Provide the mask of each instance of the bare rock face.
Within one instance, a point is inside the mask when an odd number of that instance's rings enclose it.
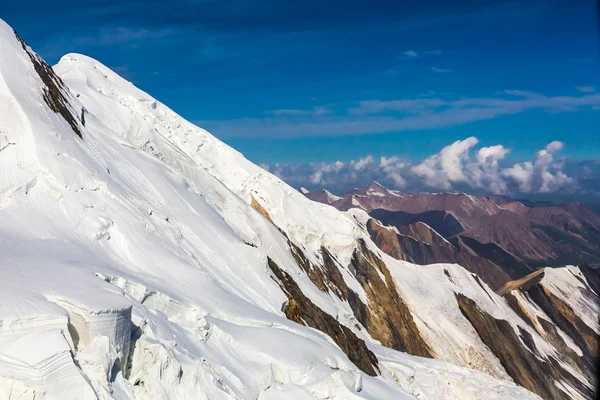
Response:
[[[398,294],[395,284],[385,263],[361,241],[353,256],[350,267],[368,295],[370,302],[368,312],[357,317],[373,337],[379,340],[386,346],[412,354],[427,357],[434,356],[420,333],[407,306]],[[381,279],[382,274],[386,280]]]
[[[497,289],[510,280],[510,276],[497,265],[486,259],[470,253],[454,246],[427,225],[419,222],[406,226],[396,227],[396,230],[383,226],[372,219],[367,222],[367,227],[372,239],[380,249],[396,259],[403,260],[418,264],[429,264],[441,262],[455,263],[459,264],[471,272],[475,273],[493,289]]]
[[[371,336],[378,340],[385,346],[423,357],[433,357],[433,354],[423,339],[415,324],[411,313],[403,300],[399,297],[396,287],[384,262],[366,246],[364,242],[360,243],[360,247],[354,252],[349,269],[362,286],[368,297],[369,303],[365,304],[355,292],[347,286],[340,272],[341,266],[333,256],[324,248],[320,248],[323,261],[323,265],[314,265],[305,257],[301,249],[289,242],[292,253],[298,264],[321,291],[328,292],[349,303],[356,319],[363,325]]]
[[[501,361],[507,371],[516,382],[545,398],[552,399],[569,399],[569,397],[554,384],[556,378],[570,382],[577,389],[580,394],[589,398],[593,398],[593,390],[583,385],[566,369],[561,366],[558,361],[551,356],[543,357],[525,331],[520,331],[520,335],[517,335],[511,325],[506,321],[495,318],[479,308],[471,299],[457,293],[457,299],[462,313],[475,328],[483,341]]]
[[[598,317],[600,298],[594,287],[600,274],[586,265],[579,267],[572,266],[556,269],[546,268],[537,271],[519,280],[509,282],[499,290],[499,294],[503,295],[512,309],[560,352],[563,361],[576,371],[586,377],[588,381],[596,384],[594,388],[585,388],[571,380],[580,393],[591,398],[597,388],[597,368],[599,360],[600,327]],[[564,377],[569,377],[561,372]]]
[[[63,117],[77,135],[82,139],[82,133],[79,126],[79,123],[72,111],[67,98],[70,94],[60,77],[57,76],[49,65],[29,48],[16,32],[13,33],[22,45],[23,49],[28,55],[37,73],[44,84],[43,91],[43,99],[50,109]]]
[[[287,318],[300,324],[305,324],[321,331],[329,335],[344,352],[352,362],[364,372],[372,376],[376,376],[378,371],[378,361],[375,355],[368,348],[363,340],[358,338],[351,330],[341,324],[334,318],[320,309],[308,298],[304,295],[299,287],[292,277],[280,268],[269,257],[268,262],[268,266],[275,275],[279,284],[288,298],[288,303],[284,311]]]
[[[388,225],[397,227],[404,226],[409,226],[419,222],[425,224],[435,231],[444,238],[449,238],[464,232],[464,228],[452,213],[440,210],[433,210],[420,213],[410,213],[402,211],[391,211],[384,209],[374,209],[369,213],[373,218],[381,221]]]
[[[252,196],[251,195],[251,200],[250,204],[252,208],[253,208],[259,213],[265,217],[265,218],[271,222],[273,222],[269,214],[259,202]]]

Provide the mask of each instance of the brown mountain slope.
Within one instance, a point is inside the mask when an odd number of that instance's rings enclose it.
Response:
[[[455,247],[435,231],[425,224],[418,222],[399,229],[395,229],[383,226],[372,218],[367,224],[368,231],[373,241],[385,252],[394,258],[422,265],[442,262],[455,263],[459,264],[469,271],[475,273],[494,290],[503,285],[510,280],[510,276],[497,265],[487,259],[474,255]]]
[[[488,259],[501,267],[514,279],[525,275],[537,267],[587,263],[591,264],[600,263],[600,214],[578,203],[570,203],[532,207],[505,197],[493,199],[481,196],[474,196],[463,193],[422,193],[410,194],[388,189],[375,182],[341,195],[339,200],[328,203],[339,209],[361,208],[385,225],[399,227],[411,225],[418,221],[425,223],[451,242],[454,247],[472,255]],[[449,260],[436,258],[436,263]]]

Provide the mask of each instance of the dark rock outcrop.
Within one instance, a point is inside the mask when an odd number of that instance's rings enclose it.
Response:
[[[369,215],[387,225],[398,227],[401,226],[407,226],[419,222],[425,223],[443,237],[448,238],[464,232],[464,228],[456,218],[450,213],[443,210],[433,210],[415,214],[402,211],[391,211],[383,209],[376,209],[369,212]]]
[[[378,340],[385,346],[417,355],[427,357],[434,356],[423,339],[408,308],[396,291],[396,286],[385,264],[379,257],[369,250],[365,243],[361,241],[358,248],[355,252],[349,267],[352,273],[361,284],[370,302],[366,305],[355,292],[347,286],[340,271],[342,267],[331,253],[323,247],[321,251],[323,265],[316,266],[311,263],[297,246],[289,242],[292,253],[297,263],[319,289],[324,292],[329,292],[341,299],[348,301],[355,317],[364,326],[371,336]],[[385,281],[381,279],[380,272],[385,277]]]
[[[411,354],[426,357],[433,357],[433,353],[423,338],[416,325],[408,307],[398,294],[395,283],[385,263],[365,245],[361,239],[358,249],[355,250],[350,266],[351,271],[362,286],[370,300],[367,313],[357,315],[357,319],[366,327],[370,334],[384,345]],[[380,273],[384,276],[385,281],[381,279]]]
[[[598,369],[600,336],[589,326],[582,319],[569,304],[552,292],[543,281],[545,270],[541,269],[521,279],[509,282],[497,292],[504,297],[511,308],[526,322],[537,331],[540,336],[554,347],[561,356],[561,360],[586,377],[589,382],[594,382],[596,391],[598,387],[597,377]],[[578,268],[586,278],[587,283],[569,269],[569,272],[582,283],[584,287],[576,287],[591,304],[600,302],[599,294],[592,288],[593,276],[590,281],[583,271],[590,267],[582,266]],[[539,316],[535,317],[527,312],[521,301],[531,302],[532,306],[542,311],[547,317]],[[580,348],[582,355],[577,354],[572,348],[568,346],[563,337],[558,331],[559,329],[567,335]],[[519,301],[515,295],[520,292],[520,298],[525,299]],[[581,393],[587,393],[586,389],[580,388]],[[594,274],[593,270],[587,270],[587,274]]]
[[[401,226],[396,228],[400,233],[381,225],[372,219],[367,222],[367,229],[372,239],[382,251],[397,259],[423,265],[437,263],[457,263],[469,271],[475,273],[494,290],[499,288],[511,279],[499,266],[488,260],[463,250],[459,246],[455,247],[428,226],[419,222],[405,227]]]
[[[67,98],[70,94],[60,77],[56,75],[51,67],[41,58],[31,50],[19,35],[14,31],[16,37],[29,57],[37,73],[44,84],[43,91],[43,99],[50,109],[61,116],[71,127],[74,132],[82,139],[82,133],[80,129],[78,121],[70,109],[69,101]]]
[[[546,358],[540,354],[533,343],[531,335],[521,328],[516,332],[508,321],[497,319],[480,309],[474,301],[461,294],[456,294],[456,298],[462,313],[475,329],[482,340],[500,361],[508,373],[517,383],[547,399],[569,399],[570,397],[555,384],[555,380],[562,380],[567,382],[583,396],[590,399],[594,396],[593,389],[585,385],[560,365],[559,361],[550,356]]]
[[[369,349],[363,340],[358,338],[350,329],[342,325],[334,318],[320,309],[307,297],[306,297],[292,277],[284,271],[279,268],[275,262],[268,257],[268,265],[271,270],[277,279],[276,280],[288,298],[288,302],[284,311],[287,318],[300,324],[304,324],[311,327],[319,330],[329,335],[355,365],[368,375],[376,376],[379,371],[377,358],[373,352]]]
[[[450,239],[449,240],[450,242],[461,248],[470,250],[482,259],[486,259],[497,265],[512,279],[518,279],[532,272],[534,270],[525,263],[519,260],[511,254],[507,252],[495,243],[482,243],[466,235],[461,235]]]

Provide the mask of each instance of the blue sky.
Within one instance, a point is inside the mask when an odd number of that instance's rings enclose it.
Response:
[[[277,164],[350,162],[371,155],[375,158],[397,156],[416,164],[457,140],[477,136],[479,146],[502,145],[510,150],[501,162],[534,161],[536,152],[554,140],[565,143],[560,155],[574,161],[600,159],[600,66],[597,16],[595,1],[334,1],[224,1],[198,0],[161,2],[147,1],[35,1],[3,3],[0,14],[49,63],[56,63],[64,53],[77,52],[96,58],[188,119],[198,123],[258,163]]]

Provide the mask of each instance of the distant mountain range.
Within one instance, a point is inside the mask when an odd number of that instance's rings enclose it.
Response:
[[[586,263],[591,264],[600,263],[600,213],[577,202],[557,204],[518,201],[505,196],[475,196],[464,193],[406,193],[388,189],[376,182],[366,185],[340,195],[335,195],[325,190],[303,193],[310,199],[333,206],[341,211],[357,208],[367,211],[373,219],[368,225],[372,239],[385,251],[396,258],[421,264],[440,262],[455,262],[476,273],[495,289],[512,279],[521,278],[539,267]]]

